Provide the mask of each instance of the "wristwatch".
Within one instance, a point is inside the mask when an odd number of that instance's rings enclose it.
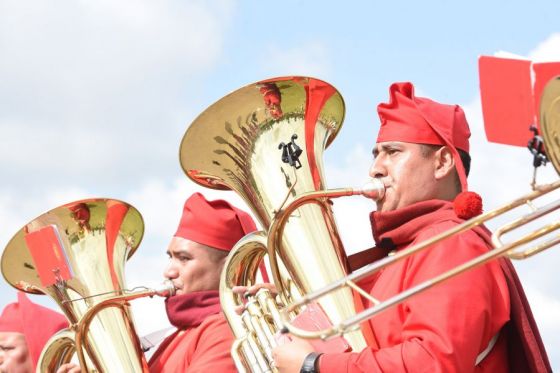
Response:
[[[319,358],[322,354],[323,353],[311,352],[305,358],[303,362],[302,366],[300,370],[300,373],[317,373],[319,372],[318,365]]]

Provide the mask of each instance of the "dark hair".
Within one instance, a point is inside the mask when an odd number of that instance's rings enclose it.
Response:
[[[471,159],[470,154],[460,149],[457,149],[459,155],[461,160],[461,162],[465,171],[465,175],[468,177],[470,170],[471,163]],[[421,146],[421,152],[422,156],[427,157],[432,154],[445,145],[442,145],[420,144]],[[459,191],[461,190],[461,186],[459,178],[456,173],[456,183]]]
[[[209,259],[214,263],[218,264],[222,263],[223,259],[229,254],[229,251],[227,251],[215,248],[207,245],[202,244],[198,244],[205,247],[207,251]]]

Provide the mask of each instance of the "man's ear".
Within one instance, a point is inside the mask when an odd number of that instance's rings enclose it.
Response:
[[[443,146],[437,150],[434,155],[434,175],[437,180],[441,180],[451,174],[452,174],[455,168],[455,161],[452,153],[448,146]]]

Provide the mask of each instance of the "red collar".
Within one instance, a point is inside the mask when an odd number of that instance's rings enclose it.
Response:
[[[408,244],[414,240],[419,232],[436,222],[450,220],[459,222],[463,221],[456,216],[451,202],[440,200],[429,200],[416,203],[397,210],[385,212],[373,212],[370,214],[373,236],[377,247],[393,250]]]
[[[218,290],[211,291],[202,291],[181,295],[174,296],[169,298],[165,301],[166,309],[170,323],[180,329],[184,329],[200,325],[205,318],[211,315],[219,313],[221,309]]]

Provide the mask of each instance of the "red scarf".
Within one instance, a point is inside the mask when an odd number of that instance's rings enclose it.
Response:
[[[421,202],[396,210],[384,212],[379,212],[375,211],[370,214],[373,236],[377,247],[391,250],[400,248],[409,244],[413,241],[418,233],[426,227],[433,224],[437,221],[451,220],[458,222],[462,221],[455,215],[452,203],[441,200],[430,200]],[[437,212],[437,217],[431,213]]]
[[[179,329],[183,329],[196,327],[202,323],[206,317],[221,312],[221,307],[219,297],[219,292],[216,290],[202,291],[179,295],[168,298],[165,302],[167,315],[171,324]]]
[[[509,259],[503,257],[498,259],[506,279],[510,294],[511,309],[510,320],[504,327],[508,342],[508,351],[509,365],[512,372],[548,372],[552,371],[542,340],[523,289],[515,270]],[[421,202],[396,210],[385,212],[371,212],[370,217],[374,239],[378,247],[390,250],[405,247],[413,241],[417,233],[427,226],[444,221],[453,221],[460,223],[464,221],[456,216],[451,202],[439,200],[430,200]],[[480,226],[472,229],[491,247],[491,234],[485,226]]]

